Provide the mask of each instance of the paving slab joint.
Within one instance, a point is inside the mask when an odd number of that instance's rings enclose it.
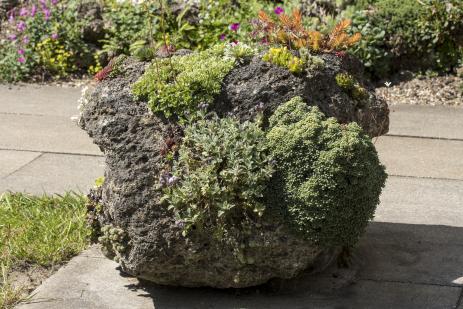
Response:
[[[25,167],[29,165],[43,156],[44,153],[40,153],[39,155],[30,161],[17,168],[8,174],[1,178],[5,179],[10,176],[19,171]]]
[[[454,181],[459,182],[463,182],[463,180],[461,179],[451,178],[437,177],[427,176],[429,177],[423,176],[412,176],[406,175],[390,174],[389,172],[388,176],[391,177],[403,178],[418,179],[437,180]]]
[[[463,139],[457,138],[436,137],[428,136],[409,135],[404,134],[388,134],[384,136],[393,137],[404,138],[423,139],[439,140],[448,141],[454,141],[463,142]],[[377,137],[380,138],[382,137]]]
[[[65,155],[78,156],[97,157],[104,157],[104,155],[102,154],[94,154],[84,153],[64,152],[52,151],[34,150],[22,149],[8,148],[4,148],[0,147],[0,150],[10,151],[27,152],[39,152],[43,154],[50,154]]]
[[[403,280],[405,281],[399,280],[375,279],[371,278],[370,278],[360,277],[359,280],[365,281],[369,281],[379,283],[393,283],[408,284],[412,285],[431,286],[441,287],[460,288],[461,286],[462,285],[452,284],[433,283],[425,282],[419,282],[411,281]],[[460,294],[460,298],[463,302],[463,292],[463,287],[462,290],[462,294]]]
[[[462,307],[463,303],[463,288],[461,288],[460,296],[459,297],[456,304],[455,308],[458,308],[456,309],[460,308],[461,305]]]

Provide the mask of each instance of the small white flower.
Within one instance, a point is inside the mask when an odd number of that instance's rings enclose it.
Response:
[[[83,107],[88,103],[87,94],[89,88],[90,87],[86,86],[82,88],[81,92],[81,96],[78,101],[78,110],[81,111],[82,111]]]
[[[135,5],[140,5],[144,3],[146,1],[142,0],[132,0],[132,4]]]
[[[385,82],[386,87],[390,87],[392,83],[390,82]]]

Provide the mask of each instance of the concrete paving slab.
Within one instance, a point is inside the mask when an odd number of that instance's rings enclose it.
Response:
[[[448,287],[387,282],[378,282],[361,280],[336,295],[306,294],[277,294],[273,295],[254,293],[250,295],[234,295],[230,292],[204,289],[180,289],[160,287],[156,288],[147,288],[149,297],[154,303],[148,307],[129,307],[140,309],[150,308],[163,309],[234,309],[238,308],[257,309],[349,309],[431,309],[454,308],[460,289],[453,287]],[[36,309],[45,309],[39,307],[31,308]],[[27,306],[23,308],[29,309]]]
[[[439,225],[443,225],[463,227],[463,181],[399,177],[390,176],[387,181],[386,187],[381,196],[381,202],[376,212],[375,221],[401,223]]]
[[[101,153],[98,147],[94,145],[86,133],[67,117],[26,115],[22,115],[0,114],[0,131],[2,135],[0,139],[0,149],[6,149],[35,151],[68,153],[83,154],[93,154],[100,155]]]
[[[463,180],[463,141],[410,138],[383,136],[378,139],[375,144],[381,161],[386,167],[388,174],[406,176],[425,177],[455,179]]]
[[[21,114],[46,115],[70,117],[74,115],[78,114],[77,107],[77,101],[80,97],[81,93],[81,88],[65,87],[46,85],[23,84],[17,85],[0,85],[0,113]]]
[[[463,267],[463,228],[427,225],[416,225],[375,222],[369,226],[367,236],[360,241],[356,255],[361,262],[358,278],[377,281],[400,282],[462,287]]]
[[[18,151],[0,150],[0,178],[5,177],[21,168],[22,167],[36,158],[42,153],[38,152]]]
[[[70,190],[79,191],[86,193],[94,184],[94,180],[104,174],[104,159],[101,157],[73,155],[51,154],[43,154],[32,162],[9,176],[0,180],[0,193],[9,190],[36,194],[49,193],[63,193]]]
[[[134,278],[123,276],[116,269],[117,263],[103,258],[97,247],[93,247],[71,261],[36,290],[30,304],[18,305],[17,309],[46,309],[77,308],[81,309],[126,308],[140,309],[201,308],[266,308],[353,308],[399,308],[414,309],[455,308],[461,292],[461,287],[444,284],[429,284],[421,277],[410,277],[405,281],[394,281],[401,278],[390,274],[398,272],[406,266],[400,259],[392,258],[390,263],[398,267],[397,272],[393,272],[389,267],[376,263],[378,267],[366,268],[360,276],[365,278],[343,288],[325,292],[316,292],[303,288],[296,291],[273,293],[257,288],[242,291],[232,290],[197,289],[162,287],[139,282]],[[356,255],[362,254],[368,267],[377,256],[375,252],[383,250],[383,265],[388,257],[389,250],[384,250],[384,244],[391,246],[397,241],[398,233],[412,229],[409,241],[419,241],[416,235],[424,236],[441,227],[433,227],[430,231],[425,225],[417,229],[409,225],[387,225],[372,223],[372,228],[369,228],[362,246],[369,247],[370,250],[361,249]],[[424,276],[435,278],[443,269],[436,264]],[[442,249],[430,242],[424,242],[430,255],[435,254]],[[447,261],[457,274],[460,269],[461,261]],[[436,234],[449,234],[461,233],[461,228],[450,231],[441,231]],[[410,271],[416,273],[422,271],[420,267],[410,267]],[[461,254],[461,250],[453,252],[449,249],[448,253],[454,255]],[[366,279],[365,272],[373,273]],[[388,274],[391,280],[384,279]],[[396,248],[401,251],[404,246]]]
[[[390,129],[389,134],[400,135],[407,135],[425,137],[429,137],[453,139],[463,139],[463,108],[459,107],[437,106],[402,105],[390,106]]]
[[[119,308],[123,309],[132,308],[149,308],[153,301],[147,297],[139,296],[140,292],[129,288],[138,284],[138,280],[134,278],[120,276],[119,271],[115,270],[118,264],[104,257],[96,247],[92,247],[71,260],[67,265],[57,271],[58,272],[44,282],[33,294],[36,294],[33,299],[34,303],[18,306],[18,308],[54,308],[79,309],[90,308],[94,309],[105,308]]]

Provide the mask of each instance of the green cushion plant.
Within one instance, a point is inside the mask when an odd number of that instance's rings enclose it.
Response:
[[[306,239],[323,246],[351,246],[355,244],[364,231],[369,220],[373,217],[375,209],[379,202],[379,195],[385,183],[386,175],[384,168],[379,162],[375,148],[370,139],[355,122],[347,125],[340,124],[333,118],[326,118],[317,107],[310,107],[298,96],[279,107],[270,119],[270,128],[267,134],[268,144],[275,161],[275,173],[268,197],[271,204],[284,208],[290,224]]]
[[[176,116],[180,118],[185,118],[188,114],[195,113],[200,105],[204,105],[211,104],[216,96],[220,93],[223,79],[235,65],[235,59],[223,59],[223,48],[218,47],[197,53],[193,53],[185,56],[174,56],[170,58],[160,59],[155,60],[140,79],[133,85],[133,92],[136,97],[148,100],[148,103],[153,112],[161,112],[167,117]]]
[[[163,196],[162,200],[185,226],[184,234],[193,230],[208,234],[223,235],[228,228],[240,226],[257,220],[262,215],[268,219],[273,218],[284,222],[303,238],[323,247],[349,247],[355,244],[364,231],[379,202],[379,195],[385,183],[386,175],[384,168],[380,163],[375,148],[370,139],[357,124],[340,125],[334,118],[326,118],[317,107],[310,107],[298,96],[278,108],[269,120],[269,128],[265,132],[260,126],[260,121],[241,123],[230,116],[219,120],[216,115],[209,119],[202,117],[189,124],[185,130],[185,135],[177,153],[166,155],[167,169],[161,173],[160,186]]]

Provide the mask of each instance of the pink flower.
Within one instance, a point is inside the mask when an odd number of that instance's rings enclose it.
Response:
[[[26,61],[27,60],[23,57],[19,57],[18,60],[19,63],[25,63]]]
[[[57,33],[53,33],[51,36],[52,39],[55,40],[59,38],[57,37],[59,37]]]
[[[220,40],[223,41],[225,40],[226,36],[225,34],[221,34],[219,37]]]
[[[284,9],[281,7],[279,6],[274,9],[274,13],[277,15],[279,15],[283,13],[284,13]]]
[[[51,11],[47,8],[44,8],[43,11],[46,22],[47,21],[49,20],[51,15]]]
[[[22,49],[20,49],[17,51],[19,55],[24,55],[25,53],[26,52]]]
[[[11,11],[10,12],[8,16],[8,21],[9,23],[13,23],[15,20],[14,12],[13,10]]]
[[[16,40],[17,36],[14,34],[10,34],[9,36],[8,34],[8,39],[12,41]]]
[[[26,29],[26,23],[24,21],[20,21],[17,25],[17,31],[22,32]]]
[[[29,37],[28,36],[24,36],[22,40],[22,41],[24,44],[28,44],[30,41]]]
[[[30,16],[33,17],[36,15],[37,11],[37,7],[34,3],[34,5],[32,5],[30,13]]]
[[[28,15],[29,12],[28,12],[27,8],[24,7],[20,9],[19,16],[24,16]]]
[[[40,5],[41,3],[42,8],[46,8],[46,0],[39,0]]]
[[[54,7],[58,2],[58,0],[51,0],[51,3]]]
[[[229,27],[230,30],[235,32],[239,30],[238,29],[240,28],[240,23],[232,23]]]
[[[337,51],[335,52],[335,56],[336,56],[340,58],[342,58],[346,56],[346,52],[342,51]]]

